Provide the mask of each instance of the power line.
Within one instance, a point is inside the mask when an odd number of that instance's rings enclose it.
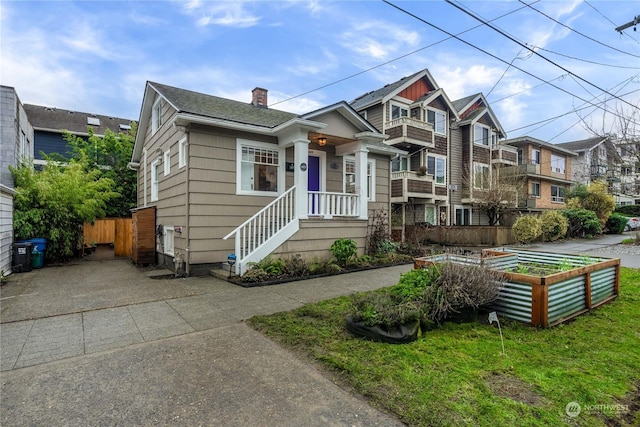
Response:
[[[584,0],[585,5],[586,4],[594,10],[599,14],[605,19],[613,25],[616,26],[617,24],[610,19],[588,1]],[[632,40],[639,44],[640,44],[640,41],[635,39],[630,35],[626,33],[622,33]]]
[[[588,84],[630,106],[635,108],[636,107],[625,100],[608,93],[607,91],[579,76],[562,66],[549,59],[528,47],[527,45],[519,41],[498,28],[492,25],[486,20],[463,8],[457,5],[451,0],[444,0],[449,4],[453,6],[468,15],[512,41],[534,53],[537,56]]]
[[[601,66],[617,68],[622,69],[633,69],[635,70],[640,69],[640,67],[626,66],[617,65],[600,63],[598,62],[580,58],[575,57],[557,52],[546,49],[535,45],[531,45],[532,48],[540,50],[570,59],[588,63]]]
[[[443,29],[392,3],[388,0],[381,0],[385,3],[410,16],[432,27],[481,52],[503,63],[508,64],[507,61],[479,47],[474,45]],[[511,66],[526,74],[551,86],[567,94],[580,100],[612,114],[617,115],[617,113],[613,113],[602,107],[584,99],[566,90],[523,69],[512,64]],[[605,92],[607,91],[601,90]]]
[[[518,1],[523,4],[542,15],[556,23],[592,41],[608,48],[624,54],[639,58],[640,56],[629,53],[616,48],[601,42],[600,41],[580,32],[548,15],[541,11],[533,7],[532,5],[528,4],[522,0]]]
[[[491,101],[491,104],[495,104],[509,98],[517,95],[545,85],[548,82],[545,82],[523,90],[493,101]],[[563,74],[549,81],[550,82],[557,80],[561,80],[569,75],[567,74]]]
[[[504,71],[502,75],[501,76],[487,93],[486,97],[488,97],[505,76],[508,71],[511,67],[511,66],[516,59],[518,59],[525,60],[529,58],[520,58],[520,54],[522,53],[522,49],[512,60]]]
[[[366,73],[399,60],[449,40],[456,37],[452,35],[448,37],[405,54],[369,68],[316,88],[271,104],[271,106],[277,105],[298,98],[334,85],[358,76]],[[522,6],[522,7],[506,13],[497,17],[492,20],[497,20],[526,8],[526,6]],[[456,34],[460,35],[481,27],[484,25],[480,24]],[[534,4],[542,0],[536,0],[533,4]]]

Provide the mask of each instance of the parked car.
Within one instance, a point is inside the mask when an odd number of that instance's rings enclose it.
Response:
[[[631,217],[630,219],[629,217],[625,227],[624,230],[625,231],[637,230],[640,229],[640,218],[636,217]]]

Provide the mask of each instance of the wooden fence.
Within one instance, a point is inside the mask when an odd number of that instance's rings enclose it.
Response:
[[[96,220],[94,224],[84,223],[84,234],[85,242],[89,243],[104,244],[114,244],[114,255],[120,257],[129,257],[132,253],[132,222],[131,218],[108,218]]]
[[[405,232],[407,241],[418,241],[422,243],[432,242],[445,245],[466,246],[501,246],[516,243],[511,227],[497,226],[433,226],[429,227],[419,226],[406,226]]]

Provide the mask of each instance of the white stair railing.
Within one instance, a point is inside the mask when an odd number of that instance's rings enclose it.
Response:
[[[257,262],[267,256],[299,230],[299,221],[295,211],[295,187],[292,187],[270,203],[223,238],[224,241],[235,235],[235,252],[236,258],[235,271],[239,276],[245,273],[249,262]]]

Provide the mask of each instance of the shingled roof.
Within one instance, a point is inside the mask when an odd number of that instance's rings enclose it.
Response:
[[[607,137],[593,137],[593,138],[556,144],[557,146],[574,151],[579,152],[587,151],[593,148],[609,138]]]
[[[409,76],[404,77],[396,82],[388,84],[381,88],[364,94],[350,102],[351,107],[356,110],[380,101],[386,96],[395,91],[409,80],[410,80],[420,73],[424,72],[424,69]]]
[[[273,128],[279,125],[299,116],[296,114],[260,106],[256,106],[248,102],[245,103],[215,96],[174,87],[154,82],[148,83],[165,98],[178,112],[194,114],[199,116],[224,120],[240,123]]]
[[[23,105],[29,121],[35,130],[44,130],[63,133],[62,131],[67,130],[74,134],[81,135],[87,135],[89,125],[93,129],[94,133],[101,136],[105,134],[107,128],[116,133],[127,130],[133,120],[128,119],[62,109],[58,108],[27,104]]]

